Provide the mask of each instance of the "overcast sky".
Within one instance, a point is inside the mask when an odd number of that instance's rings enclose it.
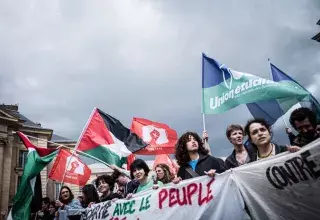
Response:
[[[9,0],[0,1],[0,101],[9,104],[19,103],[20,112],[32,120],[41,123],[43,127],[52,128],[57,134],[74,139],[77,139],[93,107],[98,107],[121,121],[130,128],[132,117],[141,117],[165,123],[177,130],[179,135],[188,130],[202,132],[201,102],[201,53],[203,52],[236,70],[250,73],[269,78],[268,57],[273,63],[312,91],[316,97],[320,99],[320,90],[315,86],[320,84],[320,44],[310,38],[320,31],[316,23],[320,18],[320,0],[286,0],[274,1],[238,0],[202,1],[182,0],[126,1],[52,0],[48,1],[38,0],[16,2]],[[207,128],[213,153],[218,156],[226,156],[231,153],[232,147],[224,135],[226,126],[231,123],[244,124],[251,116],[245,106],[240,106],[223,114],[206,116]],[[277,138],[286,141],[283,128]]]

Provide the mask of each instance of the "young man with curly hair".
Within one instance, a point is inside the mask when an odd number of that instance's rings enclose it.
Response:
[[[318,131],[317,130],[317,122],[316,115],[308,108],[303,107],[295,110],[291,113],[290,118],[290,123],[293,128],[299,133],[293,140],[293,144],[302,147],[306,145],[319,138],[320,136]]]
[[[113,179],[110,175],[101,175],[96,179],[95,184],[99,192],[102,194],[100,200],[102,202],[110,200],[120,199],[123,197],[117,193],[113,193],[114,185],[115,183]]]
[[[210,156],[208,150],[204,147],[201,139],[197,133],[191,132],[187,132],[181,136],[177,142],[175,156],[180,167],[177,176],[173,182],[176,183],[180,182],[182,180],[193,178],[199,176],[208,175],[212,177],[217,173],[221,173],[225,171],[224,163],[222,159]]]

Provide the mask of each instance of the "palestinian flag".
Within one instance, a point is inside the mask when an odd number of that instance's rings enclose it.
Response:
[[[25,220],[29,218],[31,211],[31,207],[32,201],[35,196],[36,192],[36,186],[39,186],[39,182],[40,180],[39,175],[42,170],[51,162],[56,155],[56,150],[54,149],[39,148],[33,145],[29,139],[21,132],[16,132],[28,150],[27,160],[24,169],[19,187],[13,201],[13,207],[10,212],[8,219],[21,220]]]
[[[120,121],[107,114],[103,112],[98,108],[94,108],[94,109],[80,138],[77,145],[77,150],[82,151],[107,163],[116,165],[120,167],[126,162],[126,158],[131,154],[147,146],[145,142],[129,129],[122,125]]]

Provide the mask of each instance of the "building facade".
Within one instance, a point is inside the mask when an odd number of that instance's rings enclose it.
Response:
[[[56,147],[55,144],[49,143],[46,141],[53,141],[69,147],[75,147],[76,142],[53,134],[53,130],[41,126],[41,124],[33,122],[19,112],[18,105],[9,105],[1,104],[0,107],[0,220],[5,219],[11,206],[18,187],[20,182],[28,151],[20,140],[15,131],[20,131],[27,135],[31,136],[36,138],[29,138],[35,146],[46,148]],[[48,179],[48,172],[51,169],[53,162],[41,172],[42,195],[43,197],[47,196],[52,199],[56,197],[59,184],[53,181]]]

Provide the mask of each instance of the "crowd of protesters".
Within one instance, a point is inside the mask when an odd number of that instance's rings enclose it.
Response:
[[[177,141],[175,155],[179,168],[176,176],[171,172],[169,166],[165,164],[157,164],[152,172],[149,167],[143,159],[137,159],[130,165],[130,171],[127,171],[112,164],[114,172],[110,175],[101,175],[95,180],[95,184],[91,184],[85,185],[82,189],[82,195],[75,199],[73,194],[69,187],[63,186],[60,191],[59,200],[50,202],[49,198],[43,198],[42,203],[42,209],[36,214],[36,219],[54,219],[59,209],[75,209],[91,207],[94,204],[106,201],[114,201],[118,199],[129,199],[133,197],[135,193],[150,189],[157,189],[165,184],[173,183],[177,184],[182,180],[205,175],[212,177],[217,173],[222,173],[227,170],[233,168],[249,163],[271,157],[285,151],[294,152],[298,151],[303,147],[320,137],[320,131],[315,114],[309,108],[299,108],[292,112],[290,119],[290,124],[299,134],[293,135],[292,131],[286,128],[289,138],[290,145],[280,145],[272,141],[272,133],[271,128],[264,119],[253,119],[248,121],[244,127],[234,124],[228,126],[226,130],[226,137],[234,148],[233,152],[227,157],[225,161],[211,155],[208,144],[208,135],[204,133],[202,139],[197,133],[191,132],[184,133]],[[244,138],[246,134],[249,140],[244,144]]]

